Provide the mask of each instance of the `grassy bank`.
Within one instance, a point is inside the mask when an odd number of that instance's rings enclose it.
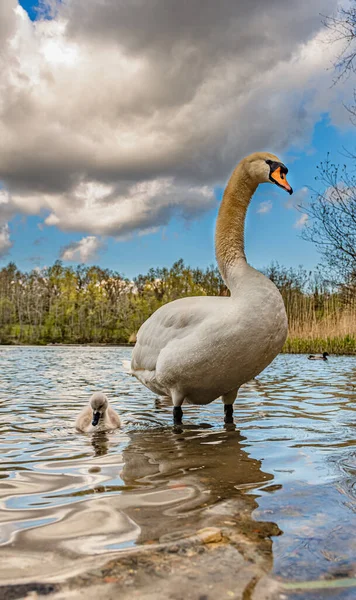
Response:
[[[347,335],[343,337],[340,336],[323,338],[312,338],[288,337],[283,349],[283,352],[288,353],[300,354],[309,353],[321,353],[325,351],[329,352],[329,354],[350,355],[356,355],[356,337]]]
[[[311,335],[305,337],[295,336],[288,336],[287,340],[282,351],[284,353],[301,354],[329,352],[329,354],[344,355],[356,355],[356,335],[347,335],[341,336],[312,337]],[[14,332],[8,331],[5,340],[1,340],[0,344],[5,345],[36,345],[40,346],[53,345],[79,345],[106,346],[121,346],[134,347],[134,341],[130,342],[120,339],[120,336],[115,340],[101,342],[97,341],[73,341],[69,340],[63,341],[48,341],[43,336],[38,339],[34,332],[27,331],[25,335],[20,335],[17,329]]]
[[[75,269],[63,266],[59,263],[41,271],[21,272],[11,263],[0,271],[0,344],[27,344],[34,345],[61,344],[101,344],[116,345],[134,342],[139,327],[159,307],[173,300],[189,296],[220,296],[229,294],[217,268],[192,269],[179,260],[169,269],[151,269],[147,274],[138,276],[132,282],[115,272],[94,267],[79,266]],[[356,295],[341,287],[337,290],[330,290],[320,279],[302,269],[286,269],[277,265],[272,265],[264,272],[278,287],[283,298],[289,322],[289,337],[284,348],[284,352],[303,353],[327,351],[331,354],[356,354]]]
[[[339,305],[333,305],[333,298],[331,298],[324,308],[324,314],[320,316],[314,311],[310,311],[304,314],[303,310],[289,316],[289,335],[283,351],[289,353],[319,353],[327,350],[330,354],[341,354],[356,355],[356,305],[352,302],[345,306]]]

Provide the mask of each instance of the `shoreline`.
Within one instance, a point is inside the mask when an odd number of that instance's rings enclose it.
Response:
[[[111,343],[100,343],[96,342],[78,343],[48,343],[44,344],[28,343],[4,343],[0,342],[0,348],[30,347],[43,348],[66,347],[76,347],[119,348],[133,348],[136,344],[131,342]],[[317,354],[321,353],[326,349],[333,356],[356,356],[356,340],[353,344],[355,347],[351,348],[349,352],[344,349],[337,351],[330,349],[330,340],[325,340],[322,344],[322,349],[320,349],[320,338],[317,341],[317,346],[312,347],[313,340],[305,340],[305,343],[310,347],[307,349],[301,349],[297,350],[289,349],[285,349],[278,354],[292,354],[296,355]],[[290,340],[289,345],[293,345],[293,340]]]
[[[134,347],[136,343],[123,343],[100,343],[96,342],[76,343],[29,343],[4,343],[0,342],[0,347]]]

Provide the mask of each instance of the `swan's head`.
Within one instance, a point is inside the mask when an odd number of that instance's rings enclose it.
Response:
[[[108,400],[105,394],[99,392],[95,392],[92,396],[90,400],[90,405],[93,411],[93,416],[92,425],[95,426],[97,425],[100,419],[104,414],[108,407]]]
[[[288,171],[287,167],[283,164],[277,156],[267,152],[258,152],[247,156],[242,162],[242,164],[247,173],[256,184],[265,183],[273,183],[286,190],[290,194],[294,193],[286,178]]]

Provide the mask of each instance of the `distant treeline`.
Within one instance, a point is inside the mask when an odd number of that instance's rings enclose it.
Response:
[[[201,295],[229,295],[217,267],[191,269],[180,260],[170,268],[152,269],[145,275],[140,275],[131,281],[116,272],[94,266],[65,267],[59,262],[48,268],[27,273],[19,271],[12,262],[0,271],[0,344],[92,343],[115,344],[134,342],[139,327],[159,306],[181,297]],[[306,352],[327,350],[331,353],[356,353],[356,306],[355,295],[345,288],[330,289],[320,276],[309,273],[302,269],[287,269],[275,263],[263,271],[279,288],[284,300],[289,320],[290,334],[284,350],[291,352]]]

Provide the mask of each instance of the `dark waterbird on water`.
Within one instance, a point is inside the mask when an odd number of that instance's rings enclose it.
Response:
[[[325,361],[327,360],[327,356],[329,356],[329,353],[327,352],[323,352],[323,354],[311,355],[308,356],[308,359],[311,360],[321,360]]]

